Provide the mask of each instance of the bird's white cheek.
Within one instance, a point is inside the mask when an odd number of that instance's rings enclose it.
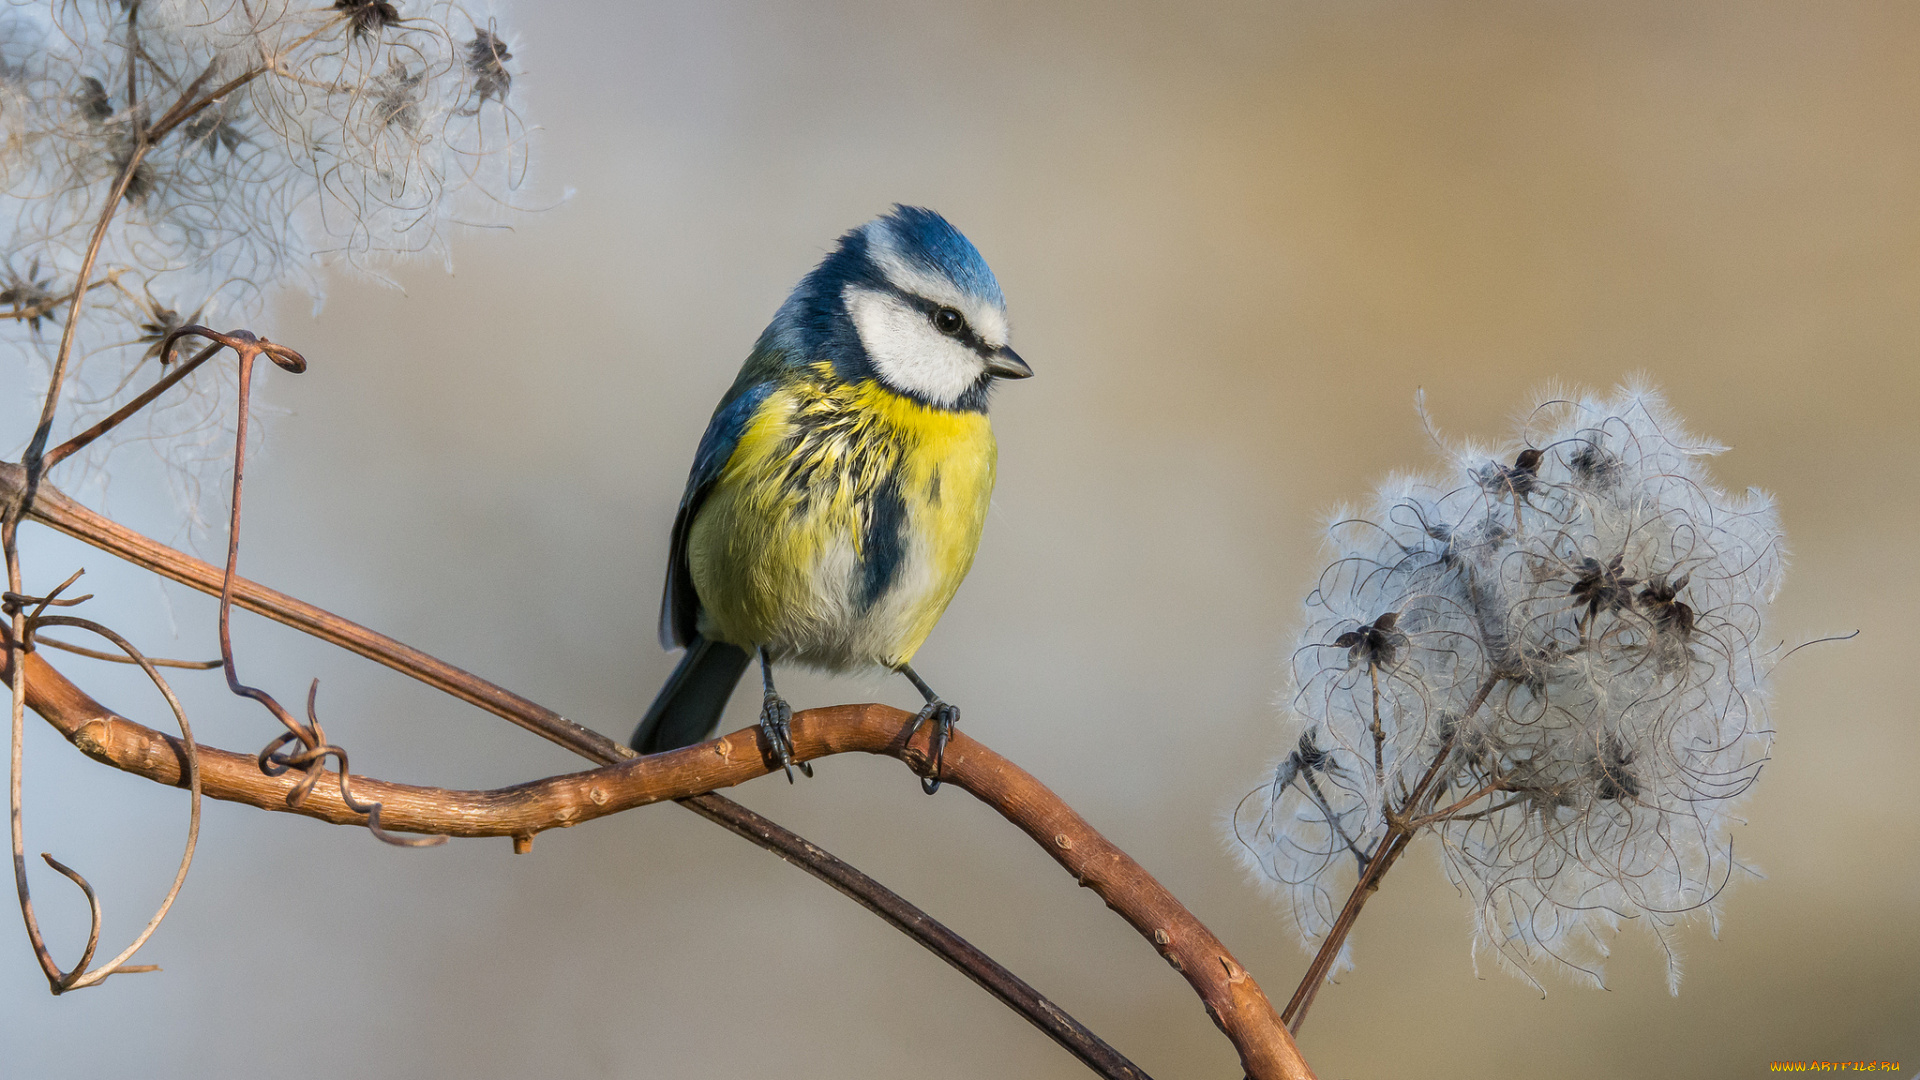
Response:
[[[961,343],[938,333],[923,314],[889,294],[857,289],[849,291],[845,300],[862,344],[884,381],[898,389],[915,393],[936,404],[952,405],[979,380],[985,365],[979,356]]]

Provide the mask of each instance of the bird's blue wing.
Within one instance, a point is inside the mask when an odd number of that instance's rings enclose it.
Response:
[[[700,604],[691,575],[686,546],[693,519],[724,468],[754,414],[774,388],[774,381],[766,380],[735,387],[715,413],[699,445],[687,485],[672,530],[670,556],[661,609],[659,632],[663,648],[670,649],[686,645],[695,638]]]

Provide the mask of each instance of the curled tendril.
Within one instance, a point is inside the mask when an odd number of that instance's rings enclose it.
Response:
[[[251,362],[260,355],[266,355],[282,368],[294,374],[304,373],[308,362],[295,350],[256,336],[251,331],[240,329],[223,334],[197,324],[188,324],[169,332],[157,348],[157,354],[163,357],[171,356],[174,344],[185,336],[197,336],[234,350],[240,357],[243,370],[251,366]],[[246,394],[242,394],[243,419]]]
[[[190,793],[190,819],[187,839],[176,875],[163,901],[135,940],[108,963],[89,969],[98,946],[102,917],[100,900],[85,876],[46,853],[41,855],[49,866],[79,886],[90,908],[90,932],[82,956],[72,969],[62,971],[47,947],[34,911],[24,870],[18,779],[19,717],[14,718],[15,767],[11,793],[11,809],[14,819],[13,850],[19,899],[32,947],[55,995],[96,985],[112,975],[156,971],[156,965],[131,965],[126,962],[150,939],[168,913],[187,877],[197,844],[202,804],[199,752],[185,710],[154,664],[120,634],[101,624],[74,616],[45,614],[47,607],[71,606],[89,598],[61,599],[60,595],[85,571],[75,573],[44,597],[30,597],[11,592],[5,593],[6,610],[24,625],[17,641],[9,631],[6,643],[15,687],[24,686],[24,668],[19,659],[34,649],[34,633],[43,626],[66,626],[87,631],[108,640],[144,671],[168,703],[180,725],[186,783]],[[34,612],[21,619],[21,609],[33,604]]]
[[[307,723],[302,724],[268,692],[242,683],[237,676],[230,633],[230,615],[238,559],[251,376],[255,360],[263,354],[288,373],[304,373],[308,362],[297,351],[258,337],[245,329],[223,334],[200,325],[188,325],[171,332],[160,344],[160,355],[169,356],[176,340],[193,335],[234,351],[239,358],[238,399],[228,551],[219,610],[219,640],[222,664],[231,693],[258,702],[287,729],[256,756],[262,772],[275,777],[297,769],[305,774],[287,796],[288,805],[299,807],[325,776],[324,763],[329,756],[339,760],[339,787],[343,801],[353,812],[367,814],[369,831],[380,840],[397,846],[422,847],[445,844],[447,837],[402,838],[384,830],[379,823],[380,803],[361,803],[351,794],[346,750],[327,741],[315,709],[318,683],[315,679],[308,693]],[[302,746],[299,752],[285,755],[282,751],[296,742]]]
[[[285,797],[289,807],[300,807],[325,775],[324,763],[329,756],[338,760],[338,787],[343,803],[353,812],[366,815],[368,831],[384,842],[402,847],[429,847],[444,844],[449,839],[444,834],[413,838],[400,836],[383,830],[379,819],[382,806],[379,802],[359,802],[351,792],[348,756],[344,748],[327,742],[315,709],[319,681],[316,677],[310,687],[307,703],[308,724],[304,728],[279,735],[258,754],[257,763],[264,774],[277,777],[299,769],[306,774]],[[305,747],[295,754],[281,754],[283,749],[297,741]]]

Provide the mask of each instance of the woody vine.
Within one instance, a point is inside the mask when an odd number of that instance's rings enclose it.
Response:
[[[4,676],[10,688],[10,828],[19,908],[40,968],[57,995],[153,967],[131,962],[162,923],[191,867],[203,795],[362,828],[385,843],[432,847],[452,837],[507,836],[524,852],[540,832],[671,799],[807,870],[934,951],[1104,1077],[1146,1074],[997,962],[877,882],[802,838],[713,792],[778,769],[757,728],[646,758],[497,685],[241,575],[243,501],[255,372],[303,373],[309,358],[258,333],[268,297],[289,288],[318,295],[329,268],[375,277],[398,259],[445,255],[452,226],[515,216],[525,191],[528,138],[508,34],[457,4],[349,0],[308,8],[285,0],[84,2],[0,8],[0,170],[6,206],[0,322],[23,371],[40,367],[40,412],[16,463],[0,463],[0,540],[6,563]],[[1473,903],[1475,949],[1527,978],[1552,967],[1598,982],[1602,936],[1633,920],[1665,947],[1673,925],[1704,914],[1739,871],[1727,834],[1769,748],[1764,617],[1785,565],[1777,517],[1764,495],[1720,492],[1703,463],[1718,447],[1686,433],[1656,392],[1632,389],[1542,403],[1506,446],[1444,446],[1444,473],[1397,479],[1331,528],[1332,557],[1308,600],[1283,721],[1284,753],[1233,815],[1232,844],[1256,879],[1270,886],[1313,958],[1284,1011],[1173,896],[1030,775],[963,734],[945,752],[940,778],[990,804],[1121,915],[1190,983],[1255,1080],[1313,1075],[1292,1041],[1317,992],[1350,963],[1360,910],[1416,836],[1435,836],[1449,877]],[[241,679],[245,648],[229,629],[237,605],[369,658],[575,751],[597,767],[488,792],[447,791],[356,776],[323,723],[316,682],[295,707]],[[80,870],[45,856],[89,904],[92,932],[70,967],[42,934],[29,885],[21,739],[30,710],[94,760],[189,792],[188,831],[173,886],[141,934],[98,964],[102,901]],[[220,600],[215,662],[150,657],[112,627],[86,617],[79,568],[23,567],[17,535],[30,525],[52,528]],[[107,476],[115,449],[138,440],[161,448],[189,516],[213,477],[227,494],[224,565],[215,566],[127,529],[65,494],[54,480]],[[796,759],[855,751],[893,756],[925,775],[929,749],[907,713],[851,705],[794,716]],[[200,745],[165,671],[219,667],[230,690],[268,714],[264,746],[244,754]],[[111,711],[49,662],[48,650],[137,665],[168,704],[177,736]]]

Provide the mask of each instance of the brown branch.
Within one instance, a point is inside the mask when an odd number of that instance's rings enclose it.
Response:
[[[233,603],[391,668],[605,764],[631,755],[625,747],[552,711],[416,649],[319,608],[243,578],[234,579]],[[134,564],[214,597],[221,595],[222,570],[151,539],[91,511],[52,486],[42,484],[26,516]],[[0,508],[8,505],[25,492],[25,470],[19,465],[0,461]]]
[[[680,798],[681,804],[813,874],[923,945],[1020,1014],[1095,1071],[1114,1080],[1151,1080],[1143,1071],[1043,995],[955,933],[847,863],[749,809],[711,792]],[[33,653],[28,653],[25,700],[78,748],[103,763],[177,787],[186,748],[176,739],[113,714]],[[360,824],[366,819],[347,802],[340,784],[320,786],[298,804],[287,801],[307,781],[261,773],[256,759],[222,750],[195,746],[205,795],[274,811],[296,813],[339,824]],[[442,796],[468,797],[470,806],[513,799],[516,789],[493,792],[451,792],[354,777],[351,782],[389,800],[397,797],[413,808]],[[534,830],[516,834],[510,828],[466,830],[461,836],[511,835],[516,853],[530,850]],[[560,809],[549,827],[565,827],[583,820]],[[12,682],[0,652],[0,681]],[[593,789],[588,787],[584,805],[593,805]],[[451,830],[425,826],[444,837]],[[0,625],[0,643],[8,639]]]
[[[71,357],[78,317],[103,238],[149,150],[174,127],[263,72],[250,70],[196,103],[189,102],[213,72],[211,66],[151,128],[134,113],[135,138],[82,260],[41,415],[19,466],[0,462],[0,533],[10,593],[21,590],[14,536],[26,515],[151,570],[220,597],[223,665],[234,692],[265,701],[265,694],[237,684],[227,630],[228,608],[233,602],[389,666],[600,761],[621,764],[493,792],[461,792],[364,781],[396,802],[393,812],[352,797],[344,753],[334,790],[316,787],[323,751],[302,780],[267,770],[270,750],[254,758],[197,747],[182,715],[179,741],[110,713],[35,655],[20,611],[5,630],[0,675],[10,682],[12,723],[11,817],[16,877],[29,930],[39,951],[20,850],[20,713],[32,706],[88,755],[124,770],[192,789],[195,830],[201,794],[375,828],[383,813],[390,829],[457,835],[508,835],[525,851],[536,832],[671,798],[809,870],[912,935],[1015,1008],[1106,1076],[1145,1075],[990,959],[871,879],[782,828],[710,792],[766,772],[771,757],[752,728],[755,763],[743,773],[730,748],[744,748],[748,732],[648,759],[482,679],[327,612],[236,577],[233,535],[225,574],[86,510],[41,483],[44,470],[138,410],[187,374],[184,369],[60,449],[49,463],[45,451]],[[803,743],[797,717],[794,749],[802,758],[853,750],[896,755],[922,776],[934,772],[982,799],[1019,826],[1149,939],[1191,983],[1256,1080],[1312,1076],[1261,990],[1221,944],[1154,879],[1027,773],[965,737],[934,752],[910,744],[918,725],[910,714],[869,705],[802,714],[825,729]],[[178,892],[194,847],[191,831],[186,854],[169,897],[133,945],[97,973],[83,972],[98,940],[99,906],[86,879],[48,857],[48,863],[85,892],[95,919],[85,958],[73,974],[105,977],[120,967],[150,936]],[[49,623],[87,627],[115,638],[166,692],[154,667],[103,627],[55,616]],[[244,454],[249,354],[243,350],[238,445]],[[129,10],[129,108],[136,97],[134,12]],[[238,517],[242,465],[235,463],[233,505]],[[297,737],[304,730],[274,709]],[[1008,987],[1027,995],[1017,1004]]]
[[[1001,966],[885,886],[783,827],[717,794],[705,793],[680,800],[682,805],[782,857],[855,900],[974,980],[1096,1070],[1117,1077],[1134,1067],[1077,1022]],[[596,762],[607,764],[635,757],[630,749],[511,692],[385,636],[243,578],[235,578],[232,602],[373,660],[535,732]],[[223,574],[217,569],[91,512],[49,485],[40,488],[31,516],[47,525],[140,566],[214,596],[221,594]],[[24,492],[24,469],[0,461],[0,507]]]
[[[680,800],[681,805],[815,876],[939,956],[964,975],[1019,1014],[1101,1076],[1123,1079],[1151,1080],[1139,1068],[1042,995],[969,942],[849,864],[760,815],[723,796],[709,793]],[[515,838],[515,851],[522,851],[522,839]]]
[[[1235,1044],[1249,1077],[1312,1076],[1259,987],[1217,939],[1155,880],[1031,775],[965,734],[956,731],[944,752],[942,779],[977,796],[1040,843],[1081,885],[1093,889],[1188,979],[1217,1023]],[[385,828],[461,836],[528,837],[645,805],[731,786],[779,769],[777,758],[758,727],[750,727],[706,743],[596,769],[488,791],[462,791],[395,784],[354,776],[353,789],[382,803]],[[173,738],[109,712],[34,654],[26,654],[28,703],[82,751],[107,764],[167,784],[177,784],[182,762]],[[792,741],[796,761],[853,751],[894,756],[923,776],[930,770],[928,733],[916,732],[915,715],[878,704],[803,711],[792,718]],[[324,783],[297,809],[285,803],[297,780],[262,775],[249,756],[201,747],[202,786],[208,796],[345,825],[363,821]]]
[[[680,798],[681,804],[813,874],[923,945],[1021,1015],[1100,1075],[1118,1080],[1152,1080],[1147,1074],[1036,990],[955,933],[847,863],[775,823],[719,795],[709,793]],[[76,746],[98,761],[177,787],[186,747],[177,739],[113,714],[32,653],[28,653],[26,701]],[[196,746],[205,795],[274,811],[296,813],[339,824],[361,824],[367,819],[347,802],[342,785],[316,785],[308,797],[293,804],[287,800],[308,782],[283,773],[273,777],[259,771],[257,759],[223,750]],[[473,827],[459,833],[468,836],[512,835],[516,853],[530,850],[534,829],[516,834],[514,825],[486,829],[488,807],[516,800],[520,788],[491,792],[453,792],[352,777],[350,784],[383,800],[399,799],[414,810],[444,797],[479,811],[464,818]],[[558,808],[549,827],[564,827],[588,819]],[[445,835],[456,830],[415,823],[411,826]],[[12,679],[0,656],[0,682]],[[593,805],[594,793],[589,786],[583,804]]]

